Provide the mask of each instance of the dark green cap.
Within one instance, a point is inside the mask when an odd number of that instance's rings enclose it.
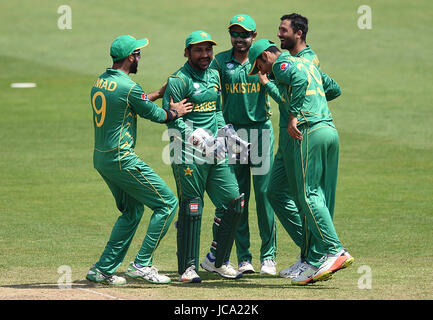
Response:
[[[188,48],[190,45],[205,42],[210,42],[214,45],[218,45],[217,44],[216,42],[212,40],[211,35],[206,32],[202,30],[198,30],[191,33],[186,39],[185,44],[185,48]]]
[[[254,20],[249,15],[243,14],[239,14],[235,16],[230,20],[228,28],[232,26],[237,25],[241,27],[247,31],[252,31],[252,32],[256,31],[256,24]]]
[[[266,39],[262,39],[257,41],[250,47],[248,55],[249,61],[252,65],[252,66],[249,72],[249,75],[253,75],[257,73],[259,71],[256,65],[256,59],[260,56],[262,52],[269,48],[269,47],[276,46],[272,41]]]
[[[145,38],[137,40],[137,39],[129,35],[123,35],[116,38],[112,43],[110,49],[110,54],[114,62],[124,59],[128,56],[134,51],[146,47],[149,43],[149,39]]]

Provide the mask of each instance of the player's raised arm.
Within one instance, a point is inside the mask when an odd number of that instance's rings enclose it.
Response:
[[[258,73],[259,79],[261,83],[266,89],[267,93],[279,104],[283,103],[284,99],[279,90],[275,82],[271,81],[266,74],[263,74],[260,70]]]

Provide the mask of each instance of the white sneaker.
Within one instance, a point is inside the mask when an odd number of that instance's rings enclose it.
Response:
[[[272,259],[265,259],[261,264],[261,269],[260,273],[263,274],[275,275],[276,273],[276,262]]]
[[[179,278],[180,283],[181,282],[188,283],[200,283],[201,281],[201,280],[199,276],[196,272],[195,270],[195,266],[189,266],[185,271]]]
[[[301,265],[302,270],[299,274],[293,278],[292,279],[291,284],[296,285],[307,285],[307,284],[316,282],[313,278],[313,277],[316,273],[318,269],[318,268],[305,262],[302,266]],[[324,280],[326,279],[321,279]]]
[[[325,278],[325,279],[337,271],[348,267],[354,262],[354,258],[344,249],[336,254],[327,254],[326,259],[318,269],[316,273],[313,277],[313,281],[319,281]]]
[[[122,277],[114,275],[108,275],[104,273],[97,268],[93,265],[92,265],[86,276],[86,279],[93,282],[98,283],[100,283],[110,285],[121,285],[126,284],[126,279]]]
[[[250,261],[243,261],[241,262],[240,262],[238,267],[238,271],[244,274],[256,273]]]
[[[300,274],[303,270],[304,269],[300,268],[303,264],[305,260],[303,258],[299,258],[297,262],[289,267],[280,271],[279,274],[280,277],[285,278],[293,278]]]
[[[158,272],[157,268],[153,266],[137,267],[134,262],[131,262],[125,274],[130,277],[136,279],[147,281],[151,283],[158,284],[167,284],[171,282],[170,278],[164,275],[160,275]]]
[[[232,279],[236,279],[241,278],[243,274],[242,273],[237,271],[228,261],[218,268],[215,267],[215,259],[212,259],[208,253],[203,261],[200,265],[203,269],[209,272],[213,272],[217,273],[223,277],[225,278]]]

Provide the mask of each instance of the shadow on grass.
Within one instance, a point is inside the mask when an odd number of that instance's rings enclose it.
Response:
[[[243,275],[243,277],[239,279],[226,279],[217,274],[204,271],[199,271],[198,273],[202,281],[201,283],[182,283],[177,280],[178,274],[174,272],[170,272],[162,273],[170,277],[172,280],[171,286],[180,287],[192,287],[214,289],[228,289],[232,288],[255,289],[272,289],[315,290],[331,290],[338,289],[329,282],[319,282],[303,286],[292,285],[290,279],[281,278],[277,276],[258,274],[253,274]]]
[[[60,285],[56,283],[32,283],[28,284],[24,284],[4,285],[0,286],[0,288],[25,289],[62,289],[61,285],[65,285],[64,283]],[[71,288],[93,289],[100,288],[113,288],[113,286],[102,284],[97,284],[84,279],[85,280],[76,280],[71,283]],[[143,288],[143,286],[138,283],[132,282],[128,282],[127,284],[120,286],[123,288]],[[149,284],[149,287],[154,287],[153,285]]]
[[[203,271],[199,272],[202,282],[200,283],[183,283],[178,281],[179,276],[176,272],[170,271],[160,271],[160,273],[169,276],[172,281],[170,284],[154,284],[141,280],[126,277],[127,281],[126,285],[117,286],[114,288],[145,289],[175,287],[195,287],[205,289],[228,289],[232,288],[255,289],[282,289],[305,290],[331,290],[338,289],[329,282],[319,282],[303,286],[296,286],[291,284],[290,279],[279,278],[278,276],[255,274],[248,274],[239,279],[225,279],[215,273],[211,273]],[[14,284],[6,285],[1,285],[0,288],[27,289],[59,289],[64,283],[50,283],[45,283]],[[82,280],[76,280],[71,283],[72,288],[94,289],[103,287],[108,288],[113,288],[113,286],[102,284],[97,284],[82,278]],[[122,272],[115,275],[124,276]]]

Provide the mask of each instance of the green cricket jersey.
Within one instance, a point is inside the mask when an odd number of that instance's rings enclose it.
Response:
[[[285,88],[278,88],[278,85],[273,82],[275,81],[270,81],[264,85],[269,95],[278,103],[282,103],[284,102],[281,98],[282,96],[281,91]],[[294,56],[297,57],[301,57],[305,58],[309,60],[318,67],[320,68],[320,63],[318,58],[314,51],[313,51],[309,45],[307,45],[307,47],[300,51]],[[272,73],[271,76],[270,80],[274,80]]]
[[[168,124],[169,127],[178,129],[183,133],[200,128],[204,128],[210,131],[215,135],[218,129],[225,125],[221,110],[220,95],[220,80],[218,72],[212,69],[208,69],[201,72],[194,69],[186,62],[183,66],[170,76],[168,80],[168,84],[163,99],[163,107],[169,109],[170,95],[176,103],[188,97],[188,101],[194,103],[193,111]],[[193,126],[187,126],[188,121]]]
[[[327,103],[327,95],[331,99],[337,97],[340,93],[340,88],[333,80],[319,69],[309,59],[293,57],[287,51],[279,55],[272,67],[272,72],[279,83],[287,87],[282,98],[289,103],[280,104],[280,126],[288,127],[289,113],[297,116],[298,120],[298,125],[305,123],[312,125],[318,122],[325,121],[332,122],[332,116]],[[328,89],[326,95],[324,87]]]
[[[167,124],[169,129],[177,129],[182,136],[182,140],[187,144],[188,138],[196,128],[204,128],[210,133],[216,136],[218,129],[226,125],[221,110],[221,93],[220,78],[217,71],[209,68],[204,71],[198,71],[192,68],[187,61],[184,65],[169,77],[167,87],[163,99],[163,107],[168,109],[171,95],[175,103],[186,98],[193,103],[193,111]]]
[[[318,58],[316,54],[311,48],[308,44],[304,49],[298,52],[295,56],[300,58],[301,57],[305,58],[310,61],[319,68],[320,68],[320,63]]]
[[[136,141],[137,115],[155,122],[162,123],[166,120],[166,112],[161,108],[148,99],[142,88],[136,83],[125,73],[119,70],[108,68],[105,73],[99,76],[91,90],[91,102],[93,109],[94,135],[95,140],[94,145],[94,166],[98,169],[109,169],[110,166],[115,165],[121,168],[131,165],[135,162],[137,157],[134,151]]]
[[[222,111],[226,122],[239,126],[260,122],[265,122],[271,116],[269,98],[265,88],[261,86],[258,75],[247,75],[252,65],[248,60],[242,64],[235,59],[233,55],[233,48],[216,55],[210,66],[218,71],[221,77],[222,89]]]
[[[271,81],[265,84],[264,86],[269,94],[279,105],[283,105],[287,101],[284,97],[284,91],[286,90],[285,86],[277,83],[274,83],[273,74],[271,74]],[[318,57],[314,52],[308,44],[304,49],[298,52],[294,57],[301,57],[305,58],[309,60],[318,67],[320,68],[320,63]],[[286,124],[287,122],[285,120],[288,115],[285,109],[279,111],[282,112],[282,117],[280,114],[280,127],[287,127]]]
[[[309,74],[308,78],[312,79],[311,70],[316,70],[322,78],[324,91],[327,101],[333,100],[341,94],[340,88],[337,82],[324,73],[319,69],[320,63],[317,56],[311,48],[308,46],[302,50],[294,57],[302,60],[306,62],[310,61],[312,66]],[[287,129],[289,117],[288,104],[292,93],[287,91],[291,89],[283,82],[277,81],[276,83],[269,81],[265,86],[269,93],[279,105],[280,117],[279,126]],[[289,52],[283,52],[279,58],[284,59],[287,57],[292,57]],[[271,76],[275,77],[274,72]],[[274,65],[278,62],[278,58]]]

